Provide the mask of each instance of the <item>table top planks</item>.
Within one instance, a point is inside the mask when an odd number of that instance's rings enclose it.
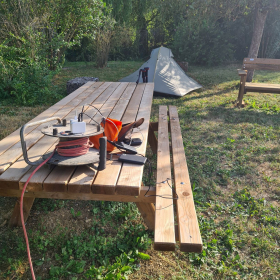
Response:
[[[69,120],[72,119],[76,111],[80,112],[83,106],[87,115],[83,117],[86,122],[92,122],[91,118],[99,122],[101,117],[97,110],[89,105],[90,104],[99,109],[104,116],[116,119],[120,119],[124,123],[134,121],[141,117],[145,117],[145,122],[139,127],[143,136],[143,144],[138,148],[138,152],[144,155],[146,150],[149,123],[153,93],[153,84],[144,84],[112,82],[89,82],[78,89],[33,119],[29,123],[55,116]],[[57,193],[71,197],[75,195],[81,196],[86,195],[94,195],[102,197],[105,194],[112,195],[119,194],[131,196],[136,196],[140,195],[143,167],[136,166],[130,166],[116,161],[116,154],[113,161],[107,161],[107,166],[105,170],[99,172],[88,166],[70,167],[62,167],[56,166],[51,170],[45,166],[38,170],[29,183],[27,188],[28,192],[37,193],[37,197],[51,196]],[[8,136],[0,141],[0,195],[9,193],[12,196],[21,190],[27,179],[35,168],[26,164],[23,158],[19,134],[20,128]],[[25,134],[27,143],[28,155],[31,161],[38,160],[42,154],[53,150],[57,142],[56,138],[45,136],[41,132],[41,128],[46,124],[28,127]],[[132,136],[142,138],[138,131]]]
[[[148,137],[149,126],[149,122],[151,113],[151,108],[153,97],[152,93],[154,89],[154,83],[149,83],[145,85],[144,92],[141,101],[135,120],[142,118],[144,118],[143,124],[133,132],[133,137],[143,139],[142,145],[136,149],[139,155],[145,156]],[[122,167],[116,188],[116,193],[120,195],[131,195],[138,196],[141,185],[144,166],[135,165],[126,163],[123,163]]]

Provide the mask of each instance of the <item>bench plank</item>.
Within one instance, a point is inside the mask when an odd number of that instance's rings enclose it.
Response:
[[[174,175],[175,187],[177,195],[178,195],[177,206],[178,230],[179,234],[180,250],[186,252],[202,252],[202,242],[196,213],[189,176],[188,170],[181,131],[177,110],[175,106],[169,106],[169,110],[171,129],[172,150],[174,171]]]
[[[280,69],[280,65],[276,65],[262,64],[243,64],[243,70],[262,70],[275,71],[279,71]]]
[[[148,189],[148,187],[142,187],[140,191],[140,195],[138,197],[130,196],[108,195],[101,194],[85,193],[58,192],[47,192],[43,191],[37,192],[26,192],[24,197],[47,198],[56,199],[66,199],[83,200],[104,201],[114,201],[125,202],[150,203],[155,203],[155,197],[152,195],[155,195],[155,188],[151,187],[149,193],[153,196],[149,197],[144,196]],[[21,190],[11,190],[7,189],[0,189],[0,196],[11,197],[21,197]]]
[[[167,106],[159,106],[158,138],[157,166],[156,187],[156,198],[155,225],[154,246],[154,250],[171,251],[175,250],[175,242],[176,244],[175,235],[174,215],[173,204],[173,196],[171,174],[170,149],[169,144],[168,123],[167,110]]]
[[[276,59],[258,58],[244,58],[243,63],[242,69],[245,70],[264,70],[279,71],[280,69],[280,59]]]
[[[245,85],[245,89],[246,91],[255,92],[261,92],[276,93],[280,93],[280,84],[276,84],[258,83],[246,83]]]
[[[261,64],[266,65],[280,65],[280,59],[276,59],[262,58],[244,58],[243,63],[244,64],[256,64],[263,65]]]

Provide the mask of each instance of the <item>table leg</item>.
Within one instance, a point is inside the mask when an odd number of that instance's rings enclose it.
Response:
[[[20,198],[19,198],[16,203],[11,217],[9,222],[9,226],[11,227],[22,226],[20,214]],[[23,205],[24,221],[26,222],[30,213],[30,211],[34,202],[35,198],[33,197],[24,197],[23,200]]]
[[[154,154],[157,154],[157,150],[158,142],[154,132],[154,130],[151,125],[150,123],[149,125],[148,140],[149,143]]]
[[[240,82],[239,92],[237,100],[237,105],[240,107],[244,107],[244,103],[243,98],[245,91],[246,76],[242,76]]]
[[[148,229],[154,231],[155,225],[155,207],[153,203],[144,203],[136,202],[136,204],[143,218],[146,225],[147,225]]]

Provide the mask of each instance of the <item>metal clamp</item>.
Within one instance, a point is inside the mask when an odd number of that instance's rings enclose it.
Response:
[[[20,133],[21,143],[23,154],[24,159],[27,164],[35,166],[39,165],[42,161],[43,160],[39,160],[35,162],[31,162],[28,158],[26,144],[24,137],[24,132],[27,127],[38,125],[48,122],[56,120],[58,120],[58,123],[62,124],[62,120],[58,117],[52,117],[47,119],[35,122],[26,124],[21,127]]]

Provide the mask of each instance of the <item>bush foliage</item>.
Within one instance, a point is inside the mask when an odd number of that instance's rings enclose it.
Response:
[[[2,0],[0,4],[0,20],[1,24],[0,35],[0,97],[2,102],[30,105],[53,102],[61,97],[52,83],[52,78],[56,72],[60,70],[66,56],[69,61],[94,61],[97,67],[102,68],[106,66],[109,59],[114,60],[130,60],[147,59],[152,49],[161,46],[170,47],[177,60],[186,61],[193,65],[204,65],[211,66],[229,62],[241,60],[248,55],[254,27],[255,9],[259,7],[261,0],[241,0],[237,1],[240,5],[236,8],[232,1],[212,0],[203,1],[177,0],[172,1],[150,0],[133,1],[101,0],[67,0],[63,1],[53,0],[27,0],[23,1],[11,0]],[[258,57],[278,58],[280,54],[280,16],[280,7],[278,3],[273,10],[266,0],[262,9],[269,9]]]

